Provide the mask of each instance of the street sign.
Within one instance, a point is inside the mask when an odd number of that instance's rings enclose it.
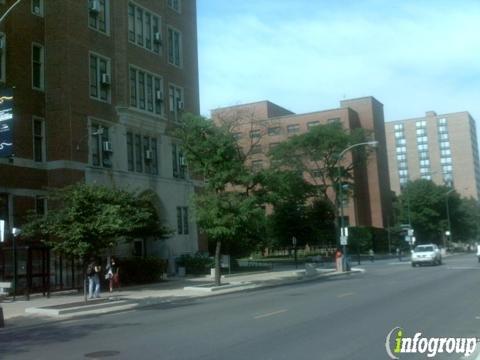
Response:
[[[405,237],[405,241],[409,243],[410,243],[411,239],[411,237],[407,235]]]
[[[408,236],[410,236],[410,237],[414,235],[414,230],[412,229],[408,229]]]
[[[347,238],[348,240],[347,236],[342,235],[340,238],[340,245],[347,245],[348,243]]]
[[[0,91],[0,158],[5,158],[9,157],[13,155],[13,92],[12,88],[7,88]]]

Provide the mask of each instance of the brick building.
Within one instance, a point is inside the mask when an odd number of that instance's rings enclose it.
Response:
[[[410,181],[422,178],[431,180],[440,185],[452,185],[463,196],[479,199],[480,187],[480,170],[475,121],[468,112],[459,112],[439,115],[432,111],[428,111],[423,117],[394,121],[386,123],[387,144],[390,168],[390,179],[393,190],[398,194],[401,190],[401,186]]]
[[[189,201],[194,188],[186,172],[179,144],[168,133],[179,123],[182,112],[199,113],[196,7],[195,0],[23,0],[0,25],[1,83],[4,88],[14,87],[14,157],[0,159],[0,217],[6,220],[8,229],[21,226],[24,215],[30,208],[40,212],[47,211],[46,189],[80,182],[95,183],[155,194],[155,204],[163,222],[177,231],[169,240],[144,243],[140,241],[116,250],[125,255],[146,253],[166,258],[198,250],[197,227],[189,216]],[[4,0],[0,6],[0,13],[4,13],[14,0]]]
[[[212,119],[217,120],[234,120],[238,125],[233,130],[237,139],[242,146],[248,146],[255,137],[259,139],[252,150],[251,162],[252,168],[268,166],[268,158],[266,154],[271,147],[287,139],[292,135],[304,133],[314,126],[336,121],[340,122],[345,129],[363,128],[372,132],[372,137],[380,143],[377,150],[371,154],[366,166],[354,165],[354,195],[345,207],[344,212],[347,218],[347,222],[352,226],[370,226],[383,229],[392,223],[391,214],[391,193],[389,184],[383,109],[383,105],[372,97],[342,100],[339,108],[303,114],[296,114],[268,101],[264,101],[212,110]],[[351,161],[351,154],[347,153],[344,158]]]

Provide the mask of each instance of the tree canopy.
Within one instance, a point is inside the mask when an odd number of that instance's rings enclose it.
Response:
[[[162,225],[148,194],[135,195],[127,191],[109,188],[103,186],[82,184],[80,183],[60,189],[52,190],[48,198],[51,205],[48,212],[45,216],[33,215],[23,229],[23,236],[39,238],[57,252],[78,257],[85,259],[90,256],[96,255],[107,249],[114,247],[120,237],[127,239],[150,236],[159,238],[168,236],[170,232],[168,228]]]

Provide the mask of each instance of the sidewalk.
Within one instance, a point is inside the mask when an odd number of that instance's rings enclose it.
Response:
[[[30,301],[24,300],[21,296],[17,296],[17,301],[13,302],[10,297],[0,302],[5,320],[5,329],[23,326],[32,326],[39,325],[49,322],[135,309],[137,307],[186,302],[199,298],[295,283],[336,276],[347,276],[352,273],[363,272],[363,270],[353,268],[350,273],[338,273],[333,269],[282,270],[234,275],[226,275],[222,280],[222,287],[213,287],[213,279],[209,276],[198,277],[172,278],[167,281],[140,286],[127,287],[118,292],[112,294],[105,292],[101,294],[101,299],[91,300],[85,305],[83,294],[76,291],[57,293],[52,293],[51,298],[46,298],[41,295],[32,295]]]

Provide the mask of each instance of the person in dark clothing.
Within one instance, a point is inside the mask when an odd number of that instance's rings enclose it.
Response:
[[[109,282],[109,291],[112,292],[114,287],[118,289],[120,287],[119,272],[119,267],[117,262],[115,258],[111,257],[109,262],[106,267],[107,273],[105,277]]]

